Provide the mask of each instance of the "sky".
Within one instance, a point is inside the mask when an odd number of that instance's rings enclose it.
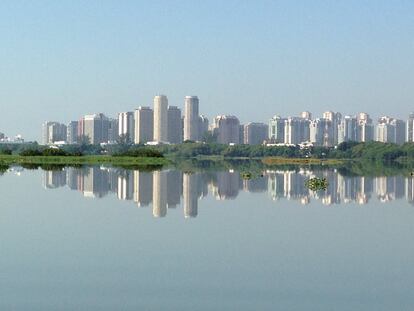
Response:
[[[351,115],[363,110],[375,118],[387,115],[406,119],[410,111],[414,111],[414,1],[349,0],[329,1],[318,0],[308,1],[212,1],[125,1],[65,1],[37,1],[1,0],[0,5],[0,130],[10,136],[21,134],[28,140],[40,140],[42,121],[68,122],[88,113],[102,112],[113,117],[120,111],[131,111],[140,106],[152,106],[153,97],[158,94],[167,94],[170,105],[183,106],[185,95],[197,95],[200,100],[200,112],[210,119],[219,114],[237,115],[243,124],[250,121],[265,122],[274,115],[293,116],[308,109],[316,118],[328,109]]]

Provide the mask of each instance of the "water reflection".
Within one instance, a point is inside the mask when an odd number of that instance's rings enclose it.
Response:
[[[414,204],[414,177],[392,176],[369,177],[365,176],[345,176],[334,170],[322,170],[318,171],[306,170],[270,170],[264,171],[261,177],[249,180],[243,180],[238,171],[194,172],[183,172],[171,169],[167,170],[158,170],[153,172],[104,167],[92,167],[72,168],[68,167],[57,171],[43,171],[43,185],[45,189],[55,189],[67,185],[69,189],[80,191],[85,197],[96,198],[101,198],[111,193],[116,194],[118,199],[134,201],[138,207],[145,207],[152,204],[152,212],[154,217],[166,217],[168,209],[175,208],[182,204],[185,218],[198,216],[198,201],[209,194],[218,200],[228,200],[235,199],[241,191],[253,193],[267,193],[271,200],[292,200],[306,205],[315,199],[326,205],[346,203],[366,204],[373,199],[384,202],[406,198],[409,203]],[[326,190],[314,192],[305,187],[305,181],[313,177],[324,177],[330,182]]]

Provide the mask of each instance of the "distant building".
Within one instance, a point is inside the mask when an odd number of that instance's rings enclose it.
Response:
[[[122,112],[118,114],[118,131],[119,137],[123,138],[127,143],[132,143],[134,142],[135,130],[134,113],[132,112]]]
[[[406,141],[409,142],[414,142],[414,112],[410,114],[408,120],[407,119],[406,130]]]
[[[261,144],[267,139],[268,135],[268,125],[267,125],[263,123],[255,123],[251,122],[245,125],[244,126],[244,144],[254,145]]]
[[[153,140],[153,131],[154,125],[153,127],[154,114],[152,108],[140,106],[139,108],[135,110],[135,144],[140,144],[148,142]]]
[[[168,142],[169,142],[173,144],[177,144],[182,143],[183,139],[182,132],[182,128],[181,111],[178,107],[174,106],[169,106],[168,109]]]
[[[280,143],[284,143],[285,141],[285,123],[286,119],[276,115],[269,121],[269,132],[268,137],[271,142]]]
[[[310,130],[309,126],[310,124],[310,120],[305,118],[290,117],[285,120],[285,137],[284,142],[287,144],[299,144],[304,142],[308,142],[310,138]]]
[[[188,140],[195,141],[200,141],[199,128],[199,100],[197,96],[186,96],[184,104],[184,141]]]
[[[82,119],[79,127],[80,137],[86,139],[87,139],[90,144],[94,144],[107,143],[109,134],[109,120],[103,113],[97,113],[99,114],[85,115]]]
[[[209,121],[207,117],[203,115],[200,115],[199,118],[198,123],[199,121],[199,136],[200,140],[204,140],[203,139],[208,131],[209,127]]]
[[[366,142],[373,141],[374,139],[374,126],[372,120],[367,113],[363,112],[359,113],[357,118],[358,120],[358,141],[361,142]]]
[[[311,120],[312,118],[312,113],[308,111],[303,111],[302,113],[301,111],[300,117],[307,120]]]
[[[118,118],[109,118],[108,135],[108,142],[114,143],[119,141],[119,123]]]
[[[66,141],[67,137],[67,126],[58,122],[52,122],[48,121],[42,124],[42,142],[44,145],[51,144],[58,142]]]
[[[325,130],[324,145],[327,146],[333,146],[338,144],[338,135],[339,137],[338,131],[342,120],[342,116],[341,113],[336,113],[332,111],[327,111],[323,113],[323,119],[326,120],[330,121],[331,123],[329,131]]]
[[[406,139],[406,125],[404,121],[403,120],[395,119],[391,122],[395,127],[395,143],[399,145],[401,145],[405,143]]]
[[[358,141],[358,121],[356,117],[352,116],[345,116],[342,120],[339,126],[338,131],[338,143],[346,142],[351,141]]]
[[[214,118],[213,130],[217,138],[217,142],[223,144],[240,144],[240,123],[237,117],[233,116],[225,115],[221,115]]]
[[[163,95],[159,95],[154,97],[154,134],[153,140],[157,142],[168,142],[168,100],[167,96]]]
[[[327,119],[321,118],[317,118],[319,119],[311,120],[310,123],[310,142],[317,146],[321,146],[328,147],[333,146],[333,122]]]
[[[67,126],[67,138],[66,140],[68,144],[77,144],[78,142],[78,121],[71,121]]]
[[[377,135],[376,140],[382,142],[387,143],[391,143],[402,144],[406,141],[405,134],[405,122],[403,121],[385,116],[378,119],[377,131]]]

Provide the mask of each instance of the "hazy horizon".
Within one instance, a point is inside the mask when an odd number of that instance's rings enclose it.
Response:
[[[405,119],[414,108],[412,103],[414,76],[414,3],[410,1],[349,1],[345,2],[313,1],[262,1],[258,2],[236,1],[150,1],[70,1],[52,2],[1,1],[0,5],[1,65],[0,83],[2,87],[1,100],[2,109],[0,131],[12,136],[21,133],[27,140],[40,140],[41,123],[47,120],[66,122],[79,119],[84,114],[100,112],[113,116],[122,111],[130,111],[140,106],[152,106],[153,96],[160,93],[168,95],[170,105],[183,106],[185,95],[197,95],[200,99],[200,112],[210,119],[217,114],[232,114],[238,116],[243,123],[251,121],[265,122],[274,115],[298,115],[300,111],[310,110],[316,118],[328,109],[354,115],[361,110],[367,112],[375,119],[383,114]]]

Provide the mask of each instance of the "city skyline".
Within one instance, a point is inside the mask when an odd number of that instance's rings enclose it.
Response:
[[[218,115],[210,121],[200,113],[199,100],[198,96],[184,96],[184,114],[179,107],[169,105],[167,95],[156,95],[153,100],[153,107],[143,107],[127,112],[119,112],[116,118],[108,117],[102,113],[82,116],[79,121],[71,121],[66,125],[56,121],[45,121],[42,126],[42,138],[41,143],[45,145],[86,142],[95,144],[104,143],[148,143],[152,144],[167,143],[177,144],[187,140],[196,141],[214,140],[218,143],[225,144],[247,144],[251,145],[260,144],[272,145],[277,144],[293,145],[310,144],[317,146],[331,147],[347,141],[365,142],[374,141],[401,144],[414,141],[412,132],[414,113],[410,113],[407,118],[403,120],[388,116],[382,116],[376,120],[372,119],[369,113],[360,112],[355,115],[344,115],[340,112],[326,111],[319,117],[308,111],[301,111],[298,116],[281,117],[279,114],[269,118],[267,123],[251,121],[243,125],[236,115]],[[77,137],[74,131],[77,130]],[[99,138],[95,139],[96,134]]]
[[[64,116],[66,123],[84,114],[104,111],[109,115],[141,106],[149,106],[154,93],[168,93],[170,104],[182,108],[182,94],[197,94],[207,108],[206,115],[211,121],[218,114],[230,115],[236,113],[242,124],[252,121],[266,122],[268,116],[277,113],[284,116],[295,115],[304,109],[311,109],[316,116],[327,110],[342,111],[353,115],[361,111],[368,111],[375,120],[385,114],[402,119],[412,111],[414,72],[412,34],[414,30],[414,3],[407,1],[388,2],[368,1],[348,1],[340,4],[321,1],[278,2],[266,1],[255,3],[236,1],[196,3],[187,0],[179,3],[126,1],[122,3],[111,1],[103,2],[44,2],[40,4],[16,1],[1,1],[0,6],[0,30],[2,45],[0,83],[3,89],[1,101],[2,109],[0,131],[12,136],[22,134],[28,140],[38,139],[38,125],[45,120],[52,120]],[[190,26],[187,16],[195,16]],[[17,129],[16,121],[24,119]],[[377,107],[381,107],[382,113],[377,115]],[[259,109],[248,109],[252,105]]]

